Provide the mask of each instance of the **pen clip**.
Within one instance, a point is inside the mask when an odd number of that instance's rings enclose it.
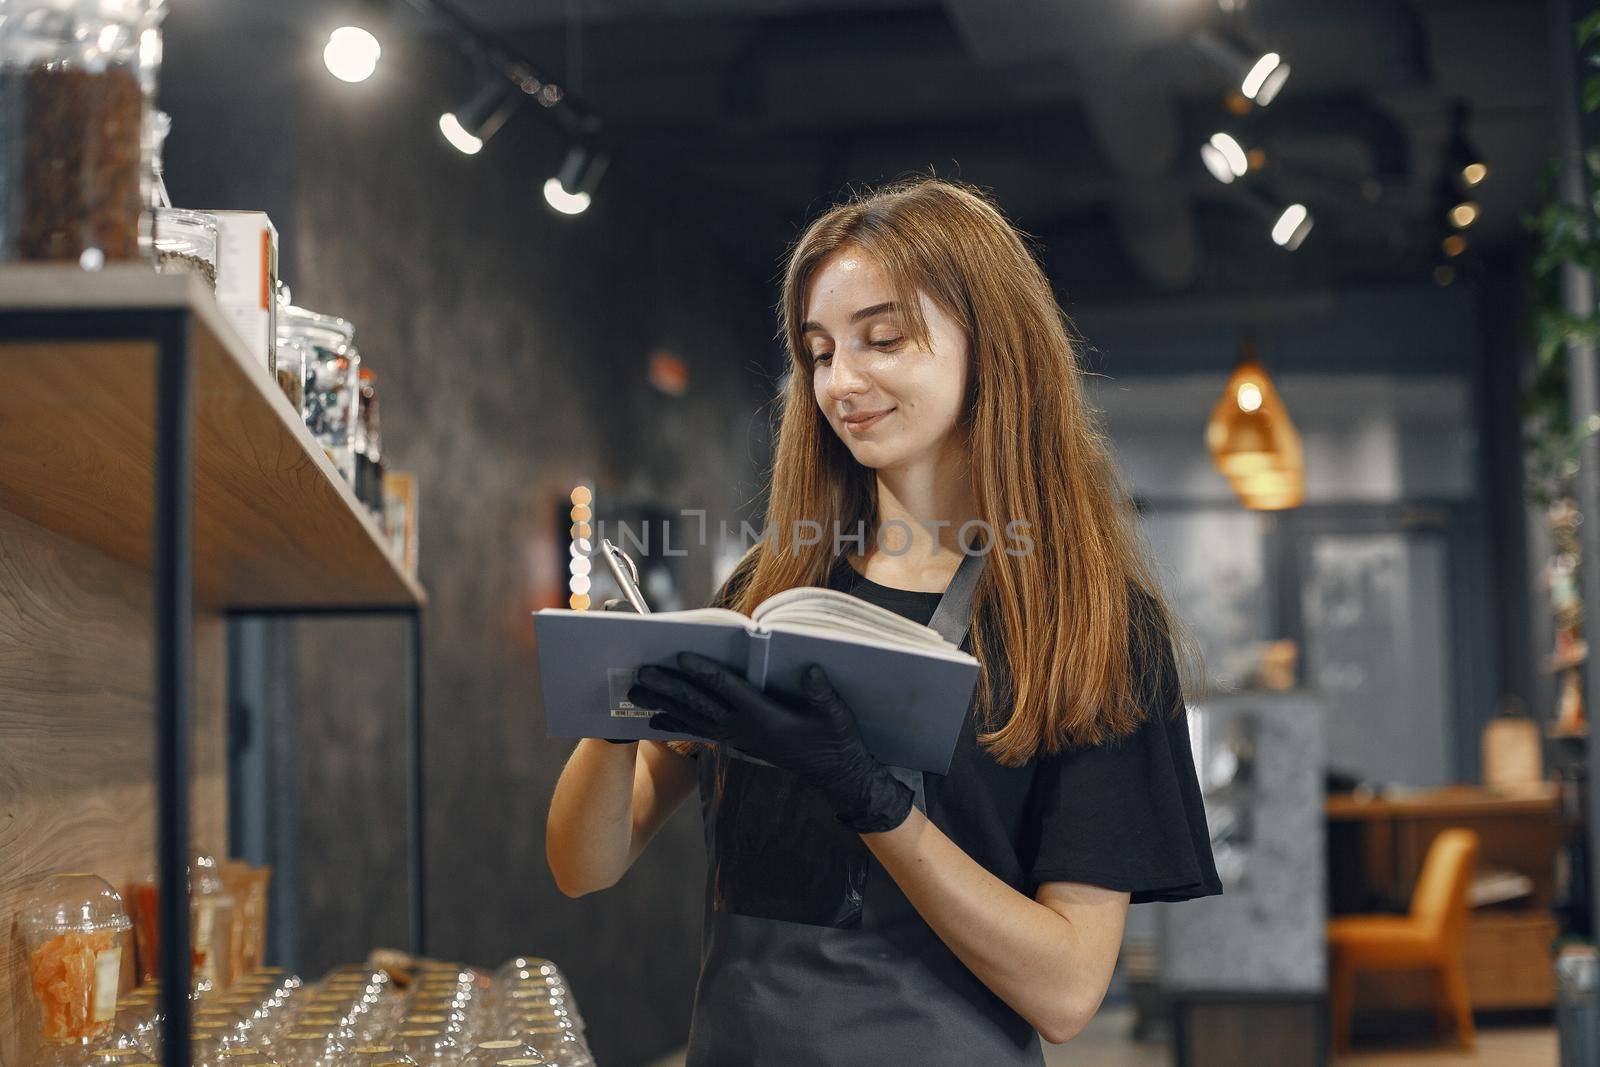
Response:
[[[636,586],[639,581],[639,572],[633,559],[623,550],[608,541],[607,545],[609,549],[626,567],[630,578]]]
[[[639,572],[636,564],[626,552],[614,545],[607,538],[601,538],[600,547],[605,556],[605,560],[625,598],[637,613],[642,615],[650,613],[650,609],[644,600],[642,592],[639,588]]]

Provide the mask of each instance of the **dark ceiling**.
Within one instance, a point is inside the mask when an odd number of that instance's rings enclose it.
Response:
[[[1491,167],[1479,196],[1483,218],[1469,233],[1475,251],[1520,241],[1554,145],[1549,9],[1532,0],[1253,0],[1239,19],[1292,64],[1293,74],[1278,99],[1246,120],[1272,165],[1254,184],[1284,201],[1301,200],[1314,212],[1315,228],[1298,253],[1281,251],[1266,236],[1270,223],[1236,186],[1222,187],[1202,167],[1197,147],[1228,118],[1222,102],[1228,82],[1188,41],[1195,26],[1218,20],[1217,0],[862,0],[455,0],[592,106],[615,145],[614,182],[621,190],[644,183],[700,217],[730,253],[768,271],[796,227],[846,185],[930,170],[989,186],[1018,224],[1043,240],[1054,280],[1080,295],[1221,291],[1428,277],[1440,233],[1436,193],[1455,102],[1471,105],[1470,134]]]

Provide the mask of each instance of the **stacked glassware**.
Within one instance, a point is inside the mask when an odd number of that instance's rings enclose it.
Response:
[[[338,967],[312,986],[270,967],[241,976],[223,993],[192,993],[192,1061],[196,1067],[595,1067],[566,977],[551,960],[516,956],[493,973],[449,963],[424,962],[410,970],[403,990],[386,969],[365,964]],[[86,1059],[94,1067],[144,1067],[161,1059],[161,1014],[155,985],[146,985],[124,997],[104,1049],[117,1050],[111,1059]]]

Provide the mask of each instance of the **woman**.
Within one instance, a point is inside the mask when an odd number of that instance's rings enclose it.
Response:
[[[690,653],[640,669],[629,699],[656,712],[651,725],[714,742],[580,743],[557,786],[549,815],[546,852],[559,886],[572,897],[614,884],[672,812],[698,784],[710,865],[688,1064],[1042,1064],[1039,1040],[1068,1041],[1097,1011],[1111,977],[1130,901],[1180,900],[1219,892],[1190,751],[1170,618],[1147,568],[1134,518],[1083,392],[1077,353],[1047,280],[1019,234],[981,193],[961,184],[923,177],[854,198],[813,222],[789,252],[781,313],[791,360],[762,540],[744,556],[713,602],[746,611],[778,591],[800,585],[831,586],[927,624],[956,574],[978,575],[954,633],[981,663],[974,703],[946,775],[883,767],[862,746],[852,711],[814,667],[797,696],[756,693],[738,674]]]

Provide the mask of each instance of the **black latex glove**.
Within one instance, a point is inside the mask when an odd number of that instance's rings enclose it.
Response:
[[[792,772],[825,797],[841,823],[855,832],[883,832],[901,825],[912,807],[915,793],[869,753],[861,739],[854,714],[834,690],[821,665],[811,664],[802,671],[802,697],[798,703],[777,699],[757,689],[739,674],[695,652],[678,653],[678,669],[652,664],[642,666],[627,698],[637,706],[662,709],[649,720],[653,728],[697,735],[723,744]]]
[[[632,605],[625,598],[615,598],[603,601],[602,610],[607,611],[615,611],[636,612]],[[636,744],[639,739],[602,738],[607,742],[615,744]]]

